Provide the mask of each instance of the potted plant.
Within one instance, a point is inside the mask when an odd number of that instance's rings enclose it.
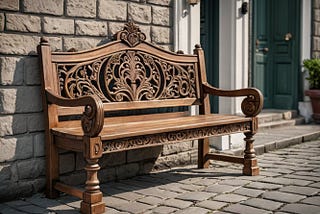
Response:
[[[305,78],[309,81],[309,86],[310,90],[305,90],[305,95],[306,95],[310,97],[313,113],[313,118],[316,123],[320,123],[320,59],[312,58],[314,59],[307,59],[303,61],[303,66],[307,69],[309,73],[309,77]]]

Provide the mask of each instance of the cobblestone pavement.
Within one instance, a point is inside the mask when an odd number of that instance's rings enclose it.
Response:
[[[107,208],[106,214],[127,213],[153,213],[198,214],[207,213],[224,214],[228,213],[247,214],[273,213],[278,214],[294,213],[309,214],[320,214],[320,140],[304,143],[278,150],[258,156],[259,164],[261,168],[261,176],[241,176],[241,166],[217,161],[210,169],[198,170],[194,166],[155,173],[118,182],[101,184]],[[70,214],[79,212],[80,200],[70,196],[63,196],[55,200],[46,199],[41,193],[32,197],[0,204],[0,213],[6,214],[31,213],[63,213]]]

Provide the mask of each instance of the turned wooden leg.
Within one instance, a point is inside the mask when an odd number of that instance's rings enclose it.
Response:
[[[85,191],[83,195],[83,200],[81,203],[81,212],[87,214],[104,213],[105,209],[105,204],[102,200],[102,193],[100,190],[99,181],[97,175],[98,171],[100,167],[98,163],[98,159],[85,159],[87,160],[87,164],[85,168],[85,169],[87,173],[87,179],[85,187]]]
[[[209,160],[206,159],[206,156],[209,152],[209,138],[204,138],[206,139],[202,139],[198,140],[198,167],[199,169],[204,168],[208,168],[209,166]]]
[[[251,133],[245,133],[245,137],[246,136],[244,139],[246,143],[245,149],[244,152],[244,161],[243,174],[245,175],[249,175],[253,176],[255,175],[259,175],[259,168],[257,164],[257,160],[253,146],[253,142],[254,142],[253,136],[254,134],[250,132]]]
[[[100,168],[98,161],[102,154],[102,143],[99,137],[92,138],[88,137],[84,137],[84,142],[85,148],[84,152],[84,156],[87,162],[85,169],[87,173],[87,179],[85,185],[85,191],[83,194],[83,200],[81,203],[81,207],[80,209],[81,213],[89,214],[93,214],[104,213],[105,209],[105,204],[102,200],[103,195],[100,189],[98,177],[98,172]]]
[[[59,195],[59,191],[57,191],[54,187],[54,182],[58,180],[59,178],[59,159],[58,148],[54,145],[53,140],[53,136],[49,134],[47,134],[46,141],[46,197],[51,198],[57,198]]]

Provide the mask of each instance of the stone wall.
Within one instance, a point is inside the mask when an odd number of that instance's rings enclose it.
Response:
[[[312,38],[311,53],[312,57],[316,58],[320,58],[320,0],[313,0],[312,3],[313,3],[312,14]]]
[[[135,21],[147,35],[147,40],[168,49],[173,48],[172,19],[173,4],[171,0],[133,0],[129,1],[97,0],[0,0],[0,68],[1,72],[0,81],[0,201],[32,194],[43,190],[45,183],[45,152],[43,116],[40,93],[40,76],[36,48],[41,36],[46,36],[49,40],[53,50],[61,50],[65,51],[71,48],[81,50],[103,44],[111,40],[113,34],[122,28],[123,24],[129,20]],[[180,145],[172,145],[112,154],[104,157],[101,161],[102,170],[99,176],[102,182],[109,180],[121,179],[148,172],[155,169],[161,169],[183,164],[189,164],[195,160],[195,145],[191,142],[186,142]],[[85,178],[83,169],[84,163],[82,154],[61,151],[60,158],[60,171],[65,182],[76,184],[84,182]]]

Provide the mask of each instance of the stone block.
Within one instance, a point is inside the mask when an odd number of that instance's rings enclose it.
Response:
[[[0,136],[4,136],[8,135],[19,134],[25,133],[27,131],[26,120],[26,116],[22,114],[18,114],[14,115],[10,115],[0,116],[1,123],[0,124]]]
[[[312,43],[314,50],[312,51],[319,51],[320,49],[320,37],[316,37],[314,36],[312,40],[313,45]]]
[[[162,155],[166,155],[175,154],[180,152],[187,151],[191,150],[193,148],[192,145],[193,144],[192,141],[189,141],[185,142],[171,144],[167,144],[163,146],[163,148]]]
[[[143,5],[135,3],[129,3],[128,8],[128,17],[135,22],[141,23],[150,24],[152,19],[151,10],[151,6],[147,5]]]
[[[5,22],[4,13],[0,13],[0,31],[4,31]]]
[[[76,34],[79,35],[99,36],[107,36],[108,34],[107,22],[99,21],[88,21],[76,20],[75,23]]]
[[[129,163],[131,164],[122,165],[116,168],[116,175],[117,179],[123,179],[127,178],[132,177],[138,174],[139,170],[139,164],[137,163]]]
[[[191,164],[191,152],[187,151],[189,152],[182,152],[177,154],[169,155],[161,157],[158,158],[154,166],[155,171],[156,170],[159,170],[166,169],[178,166],[186,165]]]
[[[34,152],[34,157],[41,157],[45,156],[45,137],[44,133],[38,133],[40,134],[36,134],[33,136],[33,140],[34,146],[33,144]]]
[[[18,113],[29,113],[38,112],[42,111],[41,94],[40,86],[25,86],[21,87],[18,87],[17,93],[16,94],[16,98],[15,111]]]
[[[3,85],[22,85],[23,83],[23,75],[24,77],[23,70],[23,58],[21,57],[0,57],[0,72],[1,70],[0,79],[0,84]]]
[[[142,32],[146,35],[146,41],[151,42],[151,36],[150,35],[151,31],[151,27],[148,25],[144,26],[146,25],[140,25],[139,27]]]
[[[173,3],[172,2],[171,0],[147,0],[147,3],[158,5],[162,5],[169,6]]]
[[[109,22],[109,35],[113,35],[119,31],[123,29],[124,24],[123,23],[115,22]]]
[[[73,19],[69,19],[50,17],[44,17],[43,22],[43,29],[44,33],[63,34],[74,34],[74,21]]]
[[[17,11],[19,10],[19,0],[0,0],[0,9],[8,10]]]
[[[105,168],[107,167],[121,165],[126,163],[126,152],[114,152],[116,153],[111,153],[104,155],[100,158],[100,164],[101,168]]]
[[[83,38],[64,38],[64,50],[69,50],[72,48],[76,49],[78,51],[87,49],[92,48],[97,46],[101,41],[100,39],[90,38],[85,38],[81,37]]]
[[[152,6],[152,23],[156,25],[169,26],[171,26],[172,23],[171,22],[172,19],[171,16],[170,8],[166,7]]]
[[[100,0],[98,6],[99,4],[98,11],[98,17],[102,19],[113,20],[119,21],[123,21],[127,20],[127,2],[123,1],[104,0]]]
[[[75,154],[73,153],[67,153],[65,154],[60,154],[59,157],[59,169],[61,174],[68,173],[66,172],[71,172],[75,170]]]
[[[13,14],[6,14],[6,30],[20,31],[25,32],[40,32],[41,30],[41,22],[40,17],[31,15]]]
[[[172,42],[171,36],[172,38],[172,32],[171,28],[165,27],[153,26],[151,29],[151,38],[152,42],[163,44],[167,44]]]
[[[146,148],[131,150],[127,151],[127,161],[128,163],[142,161],[142,160],[155,159],[159,156],[162,150],[162,147],[160,146],[155,147]]]
[[[320,9],[320,0],[314,0],[313,3],[313,7],[316,9]]]
[[[14,113],[16,108],[16,99],[17,89],[15,88],[1,88],[0,91],[0,112],[5,114],[10,113]]]
[[[320,9],[315,9],[314,12],[314,21],[320,21]]]
[[[0,162],[8,161],[12,161],[16,160],[23,159],[31,158],[33,155],[33,147],[32,136],[26,135],[24,136],[14,137],[0,138],[0,149],[1,147],[0,154]]]
[[[46,37],[48,40],[51,47],[51,50],[54,51],[61,51],[63,49],[62,42],[62,38],[60,37]]]
[[[9,180],[11,176],[10,164],[0,164],[0,183],[1,183],[6,180]]]
[[[41,81],[40,72],[39,62],[37,57],[28,57],[23,59],[23,67],[25,83],[28,85],[40,85]]]
[[[33,193],[32,185],[32,181],[22,181],[17,183],[17,182],[10,181],[7,181],[0,183],[0,201],[5,201],[12,200],[18,197],[18,196],[21,197],[27,196]],[[8,212],[1,210],[1,212],[6,213],[20,213],[22,212],[17,212],[16,208],[11,210],[8,210]]]
[[[25,12],[41,13],[46,14],[59,15],[63,15],[64,5],[64,1],[62,0],[43,0],[39,1],[29,0],[24,0],[23,3],[23,7]]]
[[[85,183],[86,179],[86,172],[84,171],[80,171],[82,172],[77,172],[70,174],[60,176],[60,180],[66,184],[69,185],[83,185]]]
[[[101,184],[102,183],[109,182],[115,180],[116,178],[116,169],[114,168],[108,168],[100,170],[98,174],[98,178]]]
[[[46,181],[47,180],[43,177],[39,177],[41,178],[33,179],[32,184],[32,185],[34,192],[43,192],[45,187]]]
[[[314,28],[313,27],[314,31],[315,32],[313,32],[315,36],[320,36],[320,22],[313,22]]]
[[[24,35],[12,34],[6,34],[0,33],[0,44],[1,50],[0,48],[0,53],[5,54],[15,54],[22,55],[35,54],[36,52],[36,46],[38,45],[39,41],[39,37],[35,36]]]
[[[86,17],[90,18],[96,17],[96,0],[67,0],[66,3],[66,11],[68,16],[81,17]]]
[[[36,178],[40,176],[45,174],[45,166],[46,166],[45,162],[45,158],[33,158],[35,159],[30,159],[21,161],[17,163],[17,164],[19,179]]]
[[[78,152],[74,155],[76,155],[75,158],[76,158],[75,165],[75,169],[78,170],[83,170],[86,165],[86,163],[85,159],[83,155],[83,153],[79,152]],[[100,158],[99,162],[100,168],[101,166],[101,160]]]
[[[29,132],[42,131],[44,131],[44,117],[43,113],[34,113],[29,115],[28,114],[27,121],[27,127]]]

